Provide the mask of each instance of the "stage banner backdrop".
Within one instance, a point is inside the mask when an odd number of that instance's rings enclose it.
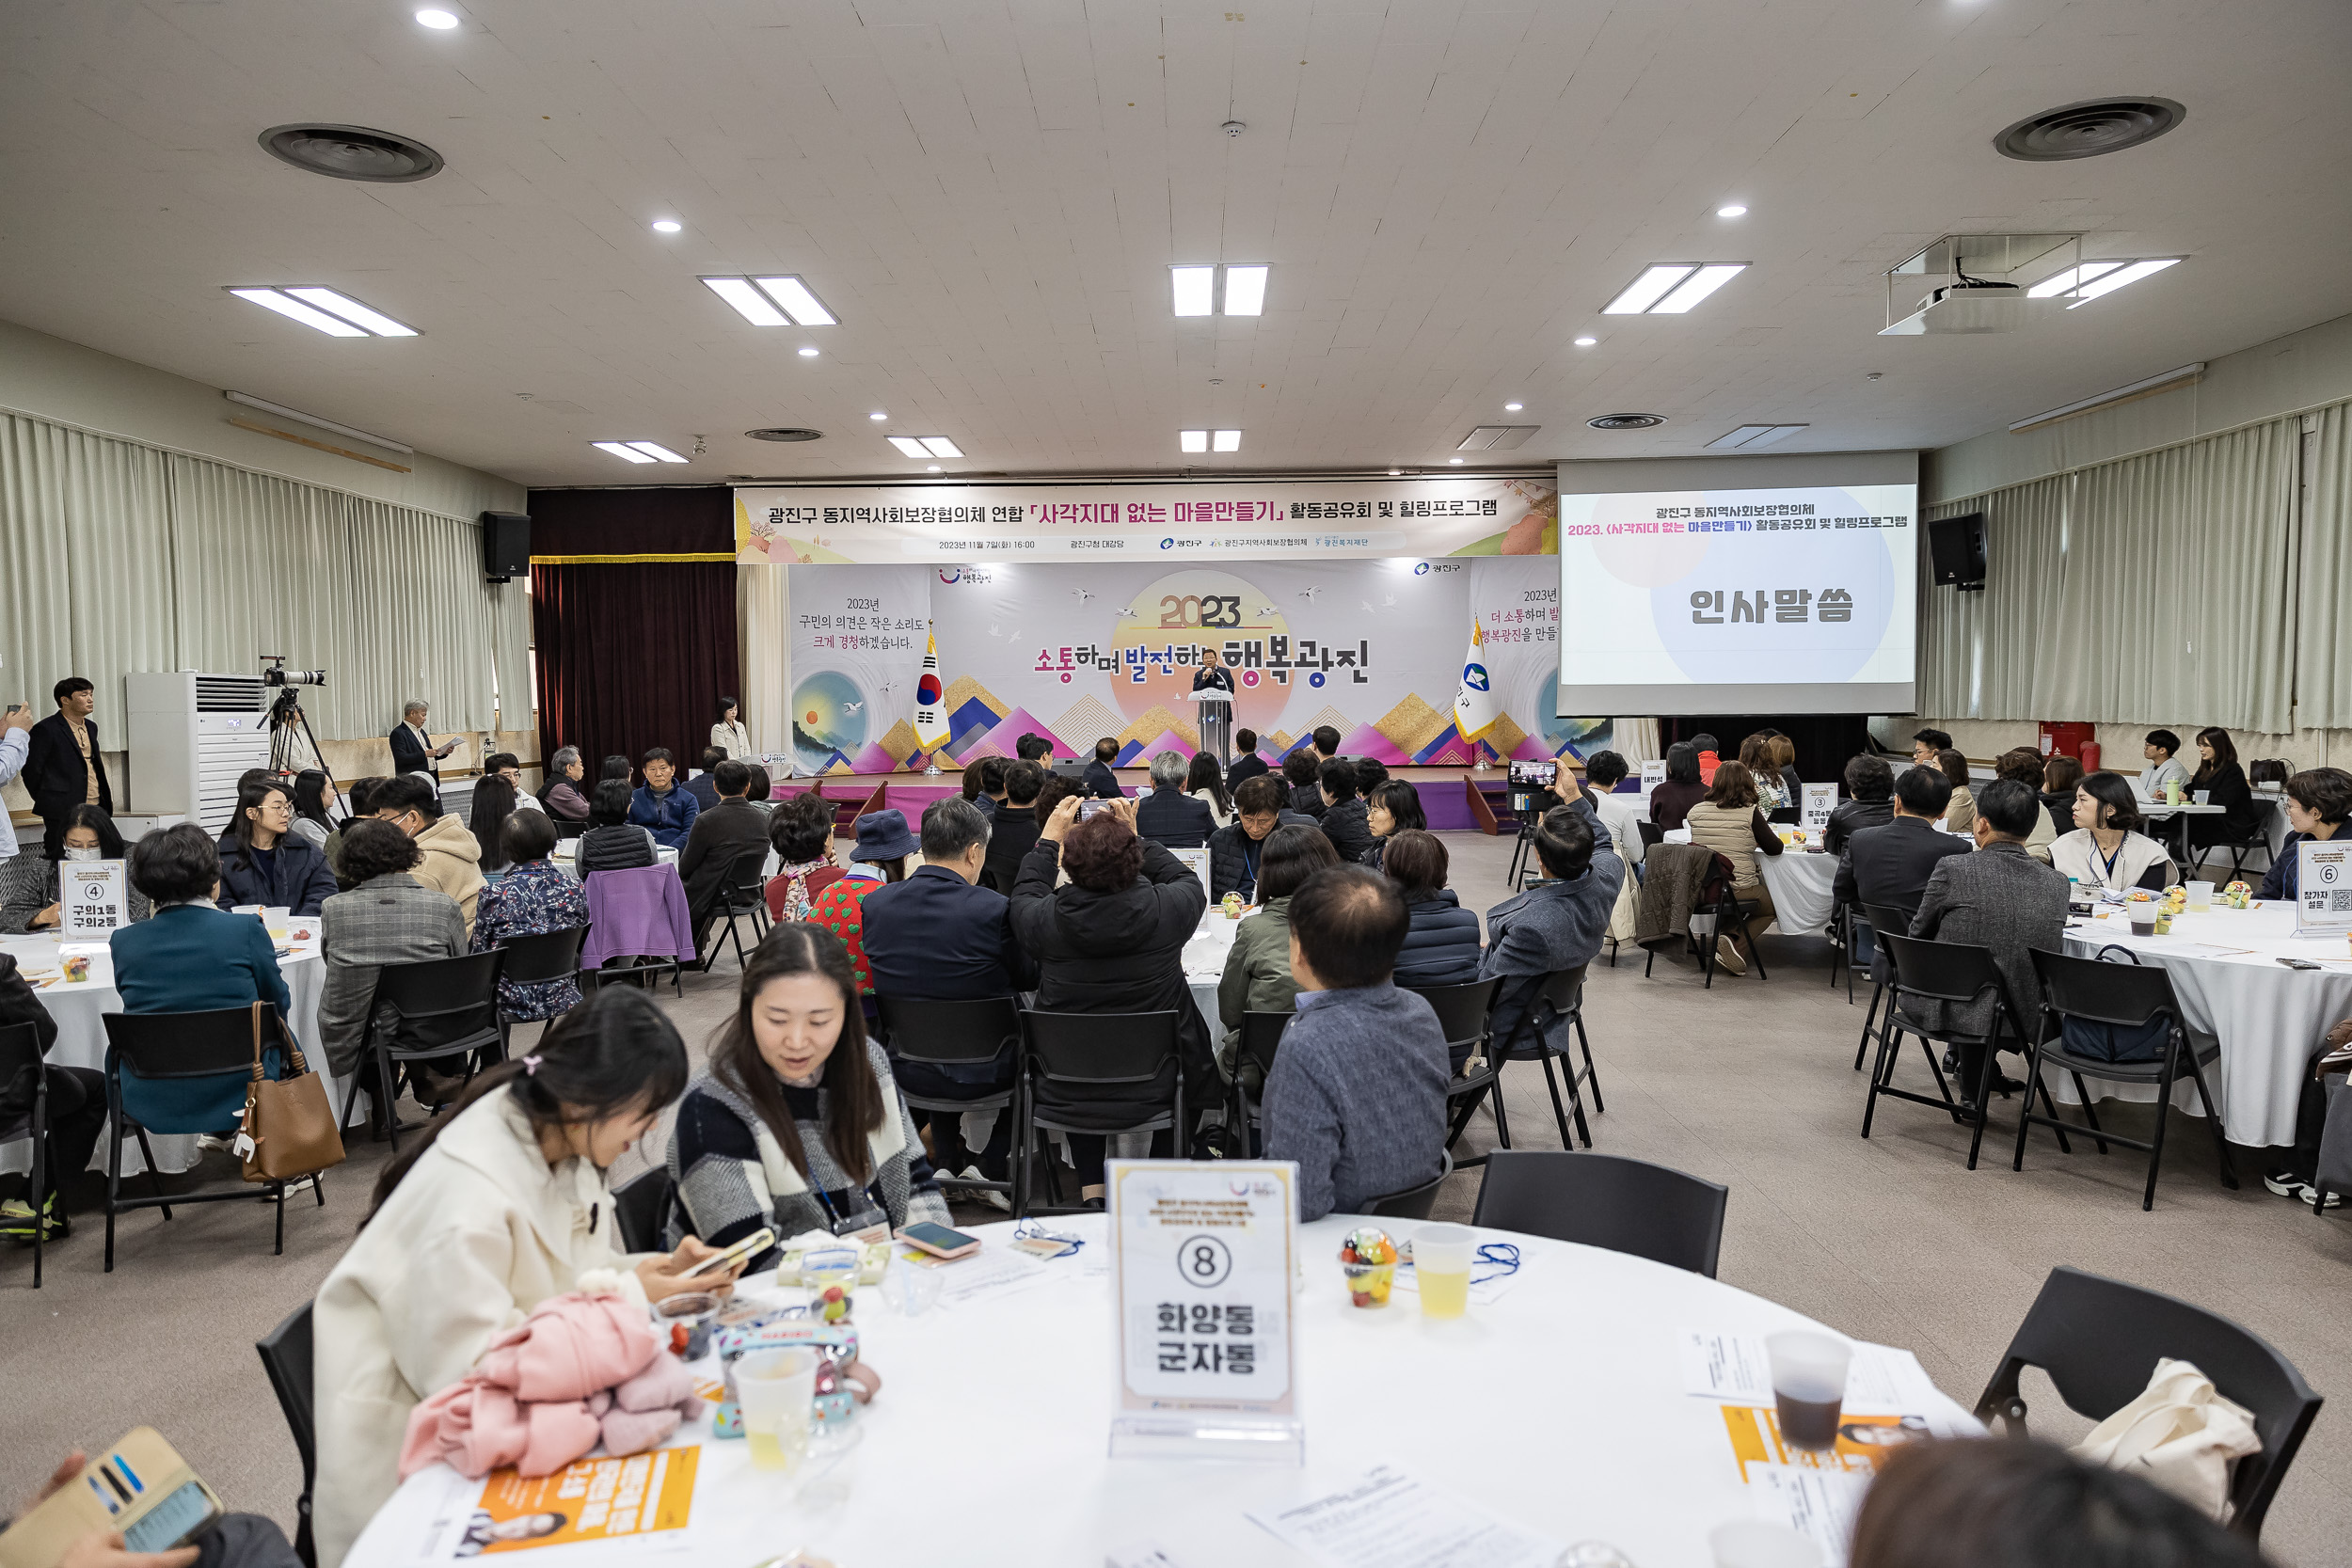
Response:
[[[1152,561],[1120,564],[814,565],[790,567],[793,741],[800,773],[874,773],[924,766],[911,721],[929,622],[937,635],[949,734],[943,767],[1012,753],[1023,734],[1048,736],[1057,758],[1087,758],[1100,736],[1118,739],[1122,766],[1169,748],[1188,754],[1199,748],[1188,694],[1202,647],[1216,647],[1236,673],[1235,727],[1257,731],[1262,753],[1276,760],[1322,724],[1340,730],[1343,754],[1376,757],[1393,767],[1469,763],[1473,752],[1456,736],[1451,716],[1473,615],[1484,629],[1486,673],[1504,712],[1486,741],[1496,756],[1540,759],[1607,745],[1610,720],[1554,718],[1559,631],[1557,568],[1548,556],[1490,558],[1248,562],[1213,565]]]
[[[1557,550],[1557,492],[1545,479],[1416,478],[1338,482],[977,484],[936,483],[822,488],[742,487],[735,490],[737,559],[739,565],[1327,560],[1551,555]]]

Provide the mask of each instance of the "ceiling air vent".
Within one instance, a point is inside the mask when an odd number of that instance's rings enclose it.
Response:
[[[1542,427],[1530,425],[1490,425],[1474,428],[1458,446],[1458,451],[1505,451],[1518,448]]]
[[[275,157],[296,167],[333,178],[372,182],[409,182],[429,178],[445,166],[441,155],[418,141],[386,132],[355,126],[327,124],[294,124],[274,127],[261,134],[259,144]]]
[[[2064,161],[2110,153],[2143,144],[2173,129],[2185,116],[2185,106],[2171,100],[2153,97],[2082,102],[2044,112],[2011,124],[1994,138],[1994,148],[2004,156],[2024,161]]]
[[[1645,413],[1621,412],[1596,417],[1585,421],[1589,428],[1603,431],[1624,431],[1654,428],[1666,422],[1665,417]]]
[[[811,442],[822,438],[823,432],[815,429],[788,427],[771,427],[745,431],[746,437],[769,442],[781,443]]]

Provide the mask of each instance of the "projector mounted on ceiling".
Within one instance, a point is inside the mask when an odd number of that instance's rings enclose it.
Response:
[[[1944,236],[1886,274],[1887,323],[1879,335],[1978,334],[2013,331],[2061,309],[2079,297],[2073,290],[2052,291],[2027,286],[2080,267],[2080,234],[1954,235]]]

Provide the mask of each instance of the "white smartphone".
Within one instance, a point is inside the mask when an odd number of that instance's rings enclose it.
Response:
[[[772,1229],[764,1227],[755,1233],[738,1242],[690,1269],[685,1277],[691,1278],[715,1269],[723,1269],[733,1263],[746,1260],[773,1246],[775,1239]]]

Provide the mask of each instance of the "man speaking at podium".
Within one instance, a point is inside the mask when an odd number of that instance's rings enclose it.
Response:
[[[1204,646],[1200,651],[1201,663],[1193,679],[1192,687],[1202,751],[1214,756],[1222,768],[1229,761],[1232,698],[1235,689],[1232,673],[1223,667],[1218,650]]]

